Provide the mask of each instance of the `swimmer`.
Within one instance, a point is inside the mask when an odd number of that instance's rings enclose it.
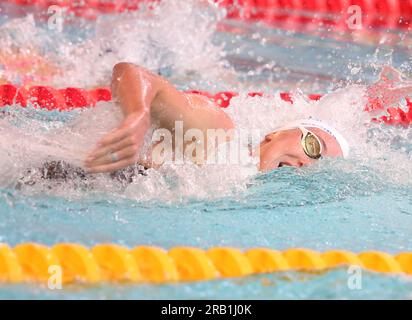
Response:
[[[234,129],[234,124],[231,118],[220,108],[208,99],[199,95],[183,93],[175,88],[170,82],[138,65],[123,62],[115,65],[113,71],[111,87],[114,101],[119,105],[124,117],[123,121],[118,128],[104,136],[90,152],[85,160],[85,168],[88,173],[105,173],[115,172],[137,163],[147,168],[154,167],[151,153],[155,145],[148,149],[148,154],[143,155],[139,152],[142,148],[145,134],[154,123],[157,128],[167,129],[174,134],[176,121],[182,121],[185,132],[191,129],[201,130],[206,138],[208,129],[218,129],[229,130]],[[314,163],[323,157],[346,157],[350,149],[344,137],[337,131],[323,122],[310,119],[304,119],[284,126],[266,135],[259,147],[259,171],[267,171],[284,166],[300,167]]]

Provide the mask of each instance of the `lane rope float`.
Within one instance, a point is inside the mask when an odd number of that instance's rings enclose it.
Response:
[[[140,246],[129,248],[115,244],[98,244],[91,248],[76,243],[60,243],[50,247],[34,243],[23,243],[12,248],[6,244],[0,244],[0,282],[7,283],[18,283],[29,282],[42,283],[47,282],[53,272],[60,269],[63,283],[72,283],[76,282],[85,283],[119,282],[136,283],[168,283],[202,281],[223,278],[241,277],[256,274],[288,271],[317,272],[345,266],[358,266],[363,269],[378,273],[397,275],[405,275],[412,276],[412,252],[405,252],[394,255],[377,251],[366,251],[359,254],[343,250],[330,250],[323,253],[308,249],[300,248],[292,248],[281,251],[264,248],[255,248],[244,251],[235,248],[225,247],[214,247],[206,250],[190,247],[175,247],[169,250],[150,246]]]
[[[19,87],[12,84],[4,84],[0,86],[0,107],[15,105],[26,107],[29,103],[35,107],[50,110],[55,110],[66,111],[79,108],[94,107],[98,101],[109,101],[112,99],[111,92],[109,88],[82,89],[73,87],[58,89],[48,86]],[[405,99],[408,110],[406,111],[401,108],[397,108],[393,107],[387,108],[387,114],[372,120],[382,122],[391,125],[401,125],[406,127],[412,123],[412,100],[407,97]],[[214,101],[218,105],[223,108],[229,107],[231,100],[239,93],[227,91],[218,92],[214,94],[205,91],[195,90],[187,90],[186,93],[199,94],[204,96]],[[384,110],[383,105],[373,100],[365,107],[366,112],[379,109]],[[286,92],[279,92],[279,96],[282,100],[293,104],[293,94]],[[308,94],[308,99],[315,101],[319,100],[323,96],[319,94]],[[259,96],[263,96],[263,92],[249,92],[248,96],[252,97]]]
[[[219,5],[226,7],[228,11],[228,18],[250,20],[254,21],[259,20],[272,24],[278,22],[286,22],[293,25],[305,24],[319,27],[324,26],[347,31],[351,30],[347,22],[349,12],[354,13],[348,9],[355,4],[362,14],[362,26],[368,28],[381,28],[390,29],[397,28],[410,29],[412,20],[412,1],[408,0],[318,0],[284,1],[262,0],[251,1],[241,0],[236,6],[234,0],[224,0]]]
[[[316,26],[326,26],[348,31],[350,28],[346,22],[348,15],[348,8],[353,5],[358,6],[362,13],[362,24],[366,27],[391,29],[396,28],[410,29],[412,20],[412,0],[311,0],[289,1],[257,0],[214,0],[221,7],[226,8],[228,19],[254,20],[263,21],[267,23],[286,22],[290,24],[304,24]],[[7,2],[22,6],[35,6],[41,8],[47,8],[52,5],[57,5],[63,7],[71,14],[88,19],[96,19],[99,14],[113,14],[138,10],[141,6],[161,2],[159,0],[61,0],[8,0]],[[308,17],[309,12],[312,16]]]

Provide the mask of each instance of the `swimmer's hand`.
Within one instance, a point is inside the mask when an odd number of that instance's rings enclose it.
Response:
[[[111,88],[112,89],[113,101],[119,105],[124,116],[124,121],[118,128],[108,134],[99,142],[97,146],[87,157],[85,163],[86,170],[91,173],[111,172],[122,169],[136,162],[137,158],[138,152],[143,142],[144,135],[150,126],[151,116],[151,105],[156,96],[161,92],[162,88],[159,83],[160,83],[159,77],[151,73],[147,70],[139,66],[124,62],[115,65],[113,69]]]
[[[86,157],[85,166],[88,173],[96,173],[111,172],[122,169],[137,162],[137,157],[142,144],[144,140],[144,136],[150,125],[150,114],[146,112],[141,112],[137,113],[132,113],[125,118],[123,122],[118,128],[104,136],[102,140],[98,143],[96,148]]]

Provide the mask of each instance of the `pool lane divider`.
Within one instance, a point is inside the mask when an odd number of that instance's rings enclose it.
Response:
[[[201,281],[225,278],[241,277],[256,274],[290,271],[313,272],[320,272],[339,267],[354,266],[377,273],[412,276],[412,252],[406,252],[395,255],[377,251],[368,251],[357,254],[352,252],[341,250],[331,250],[322,253],[308,249],[296,248],[281,251],[264,248],[256,248],[243,251],[234,248],[224,247],[214,247],[207,250],[190,247],[175,247],[169,250],[150,246],[140,246],[129,248],[115,244],[98,244],[91,248],[76,243],[60,243],[50,247],[34,243],[23,243],[12,248],[5,244],[0,244],[0,283],[21,283],[25,282],[46,283],[52,275],[60,274],[62,283],[97,283],[106,282],[153,283],[157,284],[166,283]]]
[[[330,27],[335,26],[344,30],[349,30],[347,20],[349,6],[356,5],[361,9],[363,26],[367,27],[392,29],[393,28],[403,28],[410,29],[412,20],[412,0],[305,0],[285,1],[263,0],[214,0],[221,7],[227,8],[227,18],[244,20],[261,21],[268,23],[287,22],[291,24],[305,24],[317,26],[325,25]],[[8,2],[21,6],[35,6],[39,8],[47,8],[52,5],[56,5],[66,8],[67,12],[86,19],[93,20],[102,14],[115,14],[127,11],[138,11],[142,4],[146,6],[160,2],[160,0],[84,0],[80,1],[66,0],[8,0]],[[311,16],[307,17],[309,12]]]
[[[349,15],[353,13],[351,6],[355,5],[361,10],[362,18],[362,28],[369,28],[396,29],[400,28],[410,30],[412,19],[412,0],[308,0],[286,1],[260,0],[240,0],[238,5],[233,5],[236,0],[223,0],[219,5],[227,8],[227,17],[231,19],[238,19],[252,21],[263,21],[270,24],[281,22],[285,22],[292,25],[306,24],[315,27],[324,26],[348,32],[351,31],[347,22]]]
[[[97,88],[90,90],[70,87],[62,89],[58,89],[48,86],[32,86],[27,88],[23,87],[19,87],[12,84],[4,84],[0,86],[0,107],[17,104],[26,107],[29,102],[36,107],[49,110],[69,110],[79,108],[93,107],[98,101],[110,101],[112,98],[111,92],[109,88]],[[205,96],[213,100],[221,107],[225,108],[229,106],[232,98],[238,95],[238,93],[229,91],[212,94],[206,91],[194,90],[186,90],[187,93],[197,94]],[[293,103],[293,96],[289,93],[283,92],[278,94],[282,100]],[[311,94],[307,96],[311,100],[318,100],[323,96],[319,94]],[[252,97],[257,96],[262,96],[263,92],[251,92],[247,94]]]
[[[112,98],[111,92],[109,88],[84,89],[71,87],[67,88],[59,89],[48,86],[41,86],[21,87],[10,84],[0,85],[0,107],[14,105],[19,105],[25,108],[29,103],[35,107],[50,110],[66,111],[79,108],[94,107],[98,101],[110,101]],[[408,109],[406,112],[401,108],[390,107],[386,109],[388,113],[373,121],[383,122],[390,125],[398,125],[407,126],[412,123],[412,101],[407,96],[405,99]],[[205,96],[212,100],[219,106],[223,108],[227,108],[234,97],[238,95],[236,92],[224,91],[213,94],[209,92],[197,90],[188,90],[187,93],[198,94]],[[365,109],[366,111],[381,110],[385,109],[380,101],[371,99]],[[282,100],[293,104],[293,94],[286,92],[282,92],[278,95]],[[308,99],[314,101],[318,100],[323,96],[319,94],[308,94]],[[263,92],[249,92],[248,96],[252,97],[257,96],[263,96]]]
[[[109,89],[105,88],[98,88],[89,90],[78,88],[70,88],[58,89],[48,86],[43,86],[19,87],[12,84],[4,84],[0,86],[0,107],[17,104],[25,108],[30,103],[36,107],[49,110],[67,110],[94,106],[99,101],[111,101],[111,93]]]

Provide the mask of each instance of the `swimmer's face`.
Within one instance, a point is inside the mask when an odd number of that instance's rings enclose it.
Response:
[[[289,130],[274,132],[267,135],[260,145],[260,171],[268,171],[279,167],[286,166],[300,167],[306,165],[316,162],[317,160],[312,159],[306,155],[302,147],[301,142],[302,133],[298,128]],[[342,156],[342,152],[340,147],[336,140],[330,135],[322,130],[315,128],[306,128],[317,136],[322,144],[323,150],[322,157],[335,157]]]

